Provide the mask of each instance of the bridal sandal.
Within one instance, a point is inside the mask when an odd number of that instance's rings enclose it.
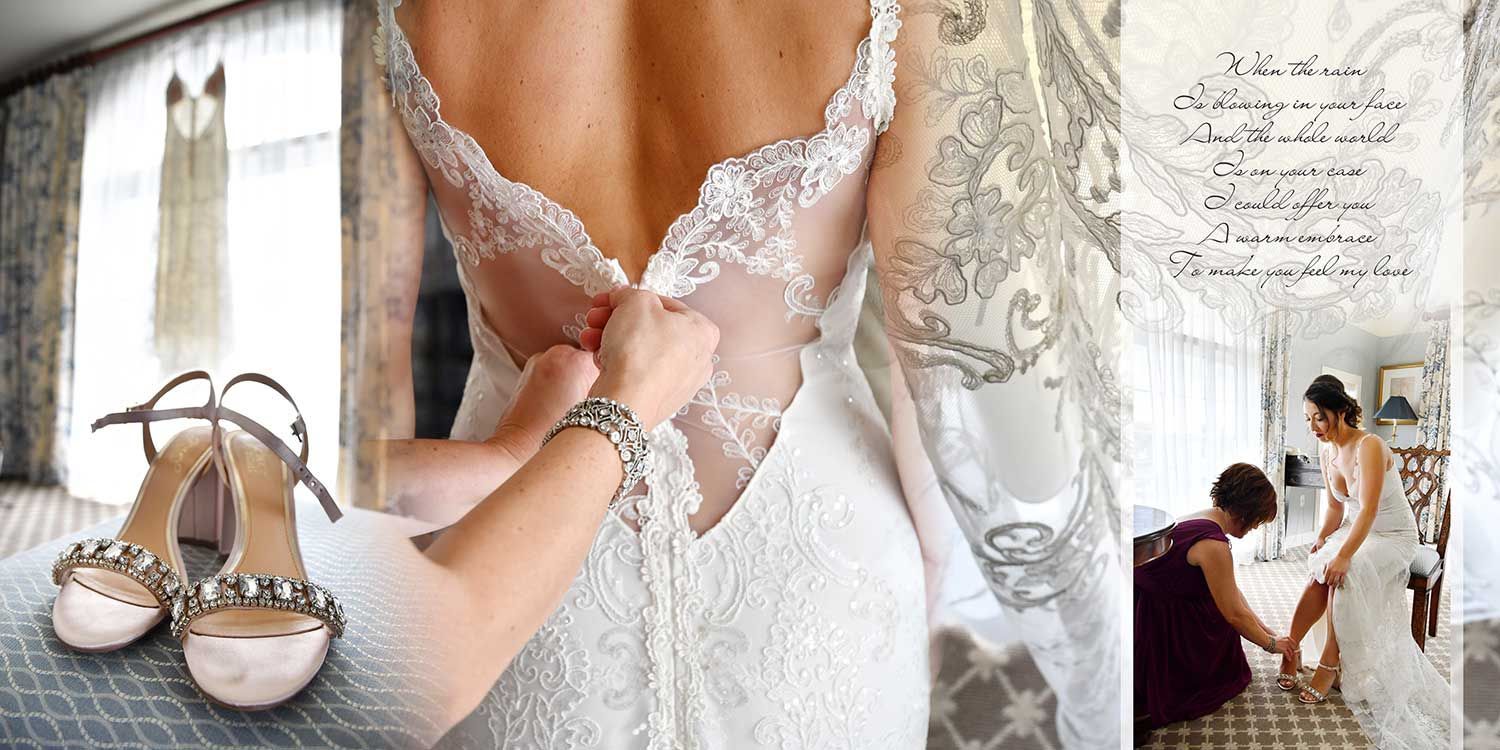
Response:
[[[185,574],[178,539],[223,546],[224,533],[232,527],[233,519],[225,515],[223,486],[218,473],[209,469],[215,430],[208,425],[188,428],[174,435],[158,453],[150,429],[150,422],[189,418],[212,422],[217,409],[212,379],[202,370],[181,374],[162,387],[150,400],[94,421],[93,430],[112,424],[139,423],[142,427],[144,452],[149,466],[128,517],[114,538],[87,538],[67,546],[52,566],[52,580],[61,588],[53,606],[52,625],[57,638],[72,649],[85,652],[111,652],[138,640],[164,619],[184,587]],[[208,381],[209,397],[203,406],[166,409],[153,409],[161,398],[181,384],[199,379]]]
[[[1300,683],[1300,677],[1301,667],[1300,656],[1298,656],[1291,673],[1284,672],[1279,672],[1275,680],[1277,687],[1284,692],[1294,690]]]
[[[1312,687],[1310,679],[1302,688],[1298,695],[1298,700],[1302,703],[1308,705],[1314,705],[1326,702],[1328,698],[1325,693]],[[1329,689],[1336,689],[1338,685],[1340,667],[1327,665],[1319,661],[1318,669],[1328,670],[1334,674],[1334,680]],[[1308,700],[1308,696],[1312,696],[1312,700]]]
[[[250,373],[234,377],[222,390],[216,416],[241,428],[219,436],[212,447],[225,472],[238,519],[230,555],[219,573],[192,583],[173,606],[171,633],[181,640],[189,675],[201,692],[217,703],[241,710],[265,709],[289,699],[309,684],[323,665],[332,639],[342,636],[346,622],[342,606],[329,590],[310,581],[304,568],[296,533],[293,489],[298,481],[314,493],[332,522],[342,516],[330,493],[307,469],[308,442],[305,422],[292,397],[282,386],[266,376]],[[276,391],[298,412],[290,430],[301,444],[298,454],[259,423],[222,405],[231,387],[242,382],[255,382]]]

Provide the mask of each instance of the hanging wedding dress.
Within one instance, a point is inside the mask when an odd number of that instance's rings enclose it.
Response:
[[[1450,686],[1417,645],[1410,632],[1408,583],[1412,561],[1419,545],[1416,523],[1405,495],[1398,463],[1392,459],[1386,470],[1373,526],[1353,556],[1345,584],[1335,593],[1331,615],[1339,646],[1342,678],[1341,693],[1375,747],[1388,750],[1449,747]],[[1361,509],[1357,486],[1351,484],[1348,496],[1329,486],[1333,498],[1344,506],[1345,522],[1308,561],[1310,576],[1322,582],[1326,566],[1341,549]],[[1321,655],[1325,621],[1320,619],[1304,638],[1303,655]]]
[[[174,73],[167,90],[167,130],[163,156],[159,206],[160,210],[156,283],[154,341],[161,368],[169,373],[214,366],[225,347],[229,313],[226,226],[228,159],[224,112],[225,78],[221,63],[205,82],[203,92],[195,96],[188,92],[182,80]]]
[[[576,214],[538,191],[499,173],[474,138],[443,120],[439,98],[396,19],[397,0],[381,0],[376,49],[409,140],[421,158],[464,285],[475,355],[452,436],[470,440],[487,438],[517,387],[517,360],[578,337],[589,296],[626,284],[683,300],[718,324],[721,335],[713,375],[687,407],[652,432],[654,470],[617,513],[608,516],[563,603],[512,663],[465,729],[483,721],[489,744],[509,748],[919,748],[925,745],[931,677],[922,556],[909,499],[903,490],[909,453],[896,446],[851,346],[873,250],[865,234],[871,161],[896,108],[894,42],[902,24],[894,1],[873,0],[869,33],[848,55],[849,75],[826,102],[820,131],[771,143],[708,168],[695,206],[674,220],[637,281],[601,252]],[[968,216],[946,223],[969,238],[949,256],[891,255],[881,277],[888,334],[915,402],[890,423],[918,429],[939,491],[996,597],[1058,695],[1064,745],[1118,748],[1118,696],[1118,509],[1112,489],[1117,391],[1095,323],[1108,332],[1118,247],[1111,248],[1111,122],[1098,114],[1118,105],[1059,56],[1040,60],[1052,125],[1045,129],[1024,75],[973,64],[955,72],[965,88],[925,114],[969,140],[939,151],[951,162],[940,188],[980,192],[953,203]],[[1040,2],[1036,18],[1049,55],[1064,49],[1082,21]],[[943,44],[956,51],[980,38],[986,19],[943,18]],[[1021,50],[1019,18],[994,25],[1010,50]],[[928,145],[918,133],[905,142],[913,165],[925,162]],[[1095,44],[1069,53],[1094,58],[1108,47]]]

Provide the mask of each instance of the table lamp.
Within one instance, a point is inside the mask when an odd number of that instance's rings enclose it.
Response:
[[[1406,398],[1402,396],[1392,396],[1386,400],[1376,415],[1376,419],[1392,420],[1392,431],[1389,444],[1394,445],[1396,436],[1397,422],[1402,421],[1414,421],[1419,418]]]

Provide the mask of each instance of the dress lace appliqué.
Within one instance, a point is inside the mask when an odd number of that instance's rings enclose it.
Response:
[[[928,678],[921,556],[873,396],[851,373],[852,345],[869,250],[852,243],[806,240],[813,224],[828,237],[856,236],[864,204],[853,192],[867,175],[875,141],[894,113],[894,53],[898,5],[873,3],[870,35],[857,46],[851,75],[824,105],[824,128],[810,136],[782,139],[708,168],[694,208],[672,221],[638,286],[679,299],[717,281],[714,296],[744,307],[739,334],[748,341],[724,340],[734,350],[679,415],[652,430],[652,474],[602,526],[564,602],[506,671],[484,705],[495,744],[509,748],[737,749],[754,747],[916,750],[925,738]],[[603,256],[576,215],[538,191],[500,175],[472,137],[442,121],[437,97],[385,1],[376,45],[386,60],[394,102],[435,186],[441,183],[449,201],[440,204],[470,303],[470,328],[477,355],[453,436],[467,439],[483,431],[494,407],[514,395],[515,363],[503,340],[483,322],[474,279],[493,263],[529,263],[533,257],[591,295],[629,283],[618,263]],[[732,506],[716,525],[699,535],[689,521],[705,502],[704,480],[712,493],[734,487]],[[546,310],[548,324],[573,341],[585,325],[572,309]]]

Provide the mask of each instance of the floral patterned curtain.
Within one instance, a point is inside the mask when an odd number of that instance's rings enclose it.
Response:
[[[343,329],[341,366],[339,494],[356,506],[380,510],[386,508],[382,463],[367,440],[410,435],[386,409],[370,409],[370,404],[387,404],[386,394],[399,391],[401,385],[387,368],[388,320],[384,313],[391,295],[402,293],[382,249],[391,243],[390,236],[401,231],[401,217],[412,214],[400,203],[410,197],[397,194],[390,186],[402,183],[397,174],[402,167],[392,140],[406,138],[383,81],[383,63],[370,54],[377,27],[376,3],[366,0],[344,0],[342,116],[340,135],[343,297]]]
[[[1262,453],[1263,469],[1277,490],[1277,514],[1275,519],[1258,530],[1256,560],[1275,560],[1281,556],[1285,537],[1287,508],[1285,494],[1285,442],[1286,402],[1288,390],[1289,355],[1291,344],[1289,320],[1285,314],[1277,312],[1266,317],[1262,332],[1261,405],[1263,414],[1262,429]]]
[[[0,105],[3,153],[0,157],[0,451],[4,451],[0,474],[49,483],[64,481],[67,474],[66,440],[71,410],[73,320],[87,72],[80,71],[54,76],[14,94]]]
[[[1450,450],[1451,391],[1448,358],[1452,324],[1446,315],[1430,322],[1432,326],[1427,344],[1421,384],[1422,409],[1417,426],[1420,445],[1441,450]],[[1428,517],[1428,528],[1421,530],[1425,540],[1437,540],[1438,526],[1447,502],[1447,460],[1437,464],[1435,469],[1439,483],[1438,506]]]

